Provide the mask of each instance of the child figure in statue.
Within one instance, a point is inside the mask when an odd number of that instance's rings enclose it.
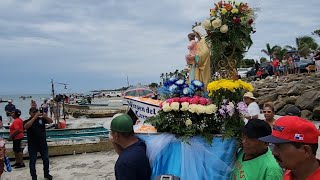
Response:
[[[188,33],[189,45],[188,43],[189,54],[186,55],[186,63],[188,64],[189,70],[189,81],[190,83],[193,79],[194,81],[194,74],[195,64],[196,64],[194,59],[196,51],[196,44],[197,44],[195,40],[195,35],[194,33],[190,33],[189,35]]]

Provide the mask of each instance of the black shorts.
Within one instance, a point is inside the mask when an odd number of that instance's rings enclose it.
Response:
[[[16,153],[22,152],[21,145],[21,143],[22,139],[16,139],[18,140],[13,140],[13,151]]]

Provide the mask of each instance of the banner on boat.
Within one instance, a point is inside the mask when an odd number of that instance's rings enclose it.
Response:
[[[157,113],[160,109],[160,104],[162,101],[149,98],[137,97],[129,96],[125,96],[125,98],[127,101],[129,106],[142,123],[149,117],[151,117],[157,114]]]

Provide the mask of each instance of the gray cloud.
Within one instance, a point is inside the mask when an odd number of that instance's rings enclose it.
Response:
[[[41,81],[52,78],[57,78],[71,82],[75,90],[117,87],[123,85],[123,80],[128,75],[132,83],[158,81],[160,73],[183,68],[185,63],[184,56],[187,51],[187,40],[186,36],[191,29],[191,25],[196,21],[201,21],[208,17],[210,8],[214,5],[212,0],[179,0],[173,1],[169,0],[157,1],[137,0],[139,1],[123,0],[119,1],[113,0],[104,1],[100,0],[83,1],[75,0],[49,0],[45,1],[39,0],[1,0],[0,5],[0,67],[7,67],[15,64],[20,73],[24,73],[25,78],[35,76],[34,67],[42,67],[37,69],[37,73],[41,73]],[[261,50],[267,42],[280,45],[293,44],[296,36],[308,35],[319,26],[317,19],[319,13],[316,8],[306,8],[304,4],[309,4],[309,7],[319,7],[319,1],[315,0],[303,1],[296,0],[290,1],[258,1],[250,0],[249,2],[260,9],[256,23],[257,33],[253,35],[254,44],[246,56],[256,58],[263,56]],[[0,92],[8,92],[10,87],[18,88],[6,78],[0,80],[9,85],[7,89],[1,88]],[[4,76],[13,71],[9,68],[3,70],[0,75]],[[18,79],[19,74],[14,74],[12,79]],[[39,85],[36,89],[44,89]]]

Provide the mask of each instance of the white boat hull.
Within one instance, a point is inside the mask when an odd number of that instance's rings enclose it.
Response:
[[[159,100],[154,100],[150,98],[135,97],[127,96],[124,98],[126,99],[128,103],[128,107],[134,112],[136,116],[142,124],[147,118],[148,118],[156,115],[160,109],[160,105],[161,101]]]

